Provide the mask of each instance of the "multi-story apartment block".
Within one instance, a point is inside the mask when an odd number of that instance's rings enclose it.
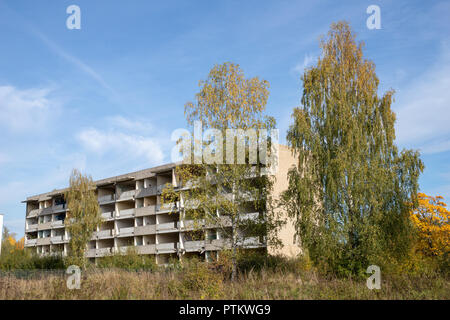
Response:
[[[204,226],[205,240],[195,241],[189,238],[189,233],[192,229],[192,221],[184,220],[182,215],[183,203],[182,199],[176,203],[161,205],[161,191],[168,182],[176,188],[181,189],[177,184],[178,180],[175,173],[175,163],[169,164],[101,180],[95,182],[101,214],[104,221],[94,234],[88,245],[86,256],[92,260],[115,253],[125,252],[130,247],[134,247],[139,254],[155,255],[157,263],[164,264],[172,257],[195,255],[201,255],[208,259],[216,255],[217,251],[227,247],[227,240],[212,226]],[[25,245],[36,249],[38,254],[67,254],[69,235],[65,228],[66,206],[63,196],[65,188],[34,196],[28,197],[26,202]],[[279,154],[279,163],[273,192],[275,197],[287,187],[287,171],[294,161],[288,148],[280,145]],[[279,235],[285,245],[279,254],[294,255],[300,251],[294,240],[293,224],[288,222]],[[245,248],[266,248],[270,253],[275,251],[258,238],[248,238],[245,243]],[[251,217],[261,213],[249,211],[241,214]]]

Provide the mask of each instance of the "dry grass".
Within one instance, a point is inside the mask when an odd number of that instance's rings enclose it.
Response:
[[[11,275],[0,275],[0,299],[154,299],[450,299],[450,288],[448,280],[438,276],[402,277],[383,279],[381,290],[368,290],[364,280],[338,279],[326,279],[317,276],[314,272],[300,274],[263,271],[258,273],[252,272],[243,275],[234,283],[224,280],[222,274],[204,269],[180,272],[176,270],[151,272],[132,272],[120,270],[100,271],[90,272],[82,276],[81,289],[77,290],[69,290],[66,286],[66,277],[62,275],[46,275],[24,279]]]

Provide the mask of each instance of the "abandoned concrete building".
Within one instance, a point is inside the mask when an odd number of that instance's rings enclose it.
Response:
[[[170,259],[185,255],[199,255],[208,260],[214,257],[227,244],[217,229],[205,227],[205,240],[193,240],[186,236],[193,225],[179,214],[183,205],[179,203],[161,205],[161,190],[166,183],[172,183],[176,188],[175,163],[156,167],[96,181],[96,191],[103,222],[96,231],[88,245],[86,255],[91,261],[110,254],[125,252],[130,246],[135,248],[138,254],[154,255],[158,264],[166,264]],[[26,203],[25,246],[35,248],[38,254],[67,254],[68,249],[69,235],[65,228],[66,205],[63,196],[65,188],[46,193],[28,197],[24,202]],[[258,238],[246,240],[245,248],[266,248],[269,253],[278,253],[291,256],[298,254],[299,248],[294,239],[294,229],[292,221],[288,221],[278,235],[284,246],[276,249],[266,245]],[[275,199],[287,186],[287,171],[295,163],[289,148],[279,145],[279,162],[273,191]],[[261,214],[258,212],[242,212],[250,216]]]

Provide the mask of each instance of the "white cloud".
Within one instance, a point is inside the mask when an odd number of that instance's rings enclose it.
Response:
[[[148,129],[144,123],[137,121],[133,121],[120,117],[115,117],[115,125],[120,124],[122,128],[133,129],[131,133],[126,130],[120,131],[115,128],[111,128],[106,130],[102,130],[94,128],[88,128],[83,130],[77,134],[77,138],[85,149],[89,151],[102,156],[107,154],[113,157],[133,159],[134,160],[141,158],[147,161],[149,166],[163,163],[164,157],[161,141],[157,138],[141,134]]]
[[[92,78],[103,87],[108,90],[115,95],[114,91],[95,70],[76,57],[70,54],[42,33],[35,28],[34,28],[30,30],[39,38],[55,53],[78,68],[80,70],[88,75]]]
[[[441,56],[431,68],[405,89],[399,90],[394,108],[397,115],[396,131],[398,143],[410,147],[419,148],[425,153],[436,153],[450,150],[450,45],[446,44],[442,48]]]
[[[314,62],[315,58],[315,56],[310,54],[305,54],[304,59],[302,63],[298,63],[292,70],[294,72],[298,74],[303,74],[304,70]]]
[[[0,86],[0,126],[5,127],[15,132],[28,131],[36,132],[37,129],[42,129],[53,116],[58,109],[57,103],[49,97],[50,91],[49,89],[35,89],[21,90],[11,86]]]
[[[109,117],[106,120],[112,127],[120,129],[123,129],[135,132],[150,132],[153,128],[149,120],[140,121],[136,120],[131,120],[119,115],[115,116]]]

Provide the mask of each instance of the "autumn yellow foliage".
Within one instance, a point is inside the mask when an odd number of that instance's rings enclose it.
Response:
[[[440,196],[433,197],[419,192],[418,197],[419,204],[417,209],[412,212],[411,218],[418,231],[418,240],[416,249],[425,256],[440,256],[449,252],[450,246],[450,211],[447,210],[447,205],[443,202],[444,198]]]
[[[16,241],[14,237],[10,235],[6,240],[9,245],[9,249],[11,253],[15,250],[23,250],[24,248],[24,239],[23,237],[20,239]]]

